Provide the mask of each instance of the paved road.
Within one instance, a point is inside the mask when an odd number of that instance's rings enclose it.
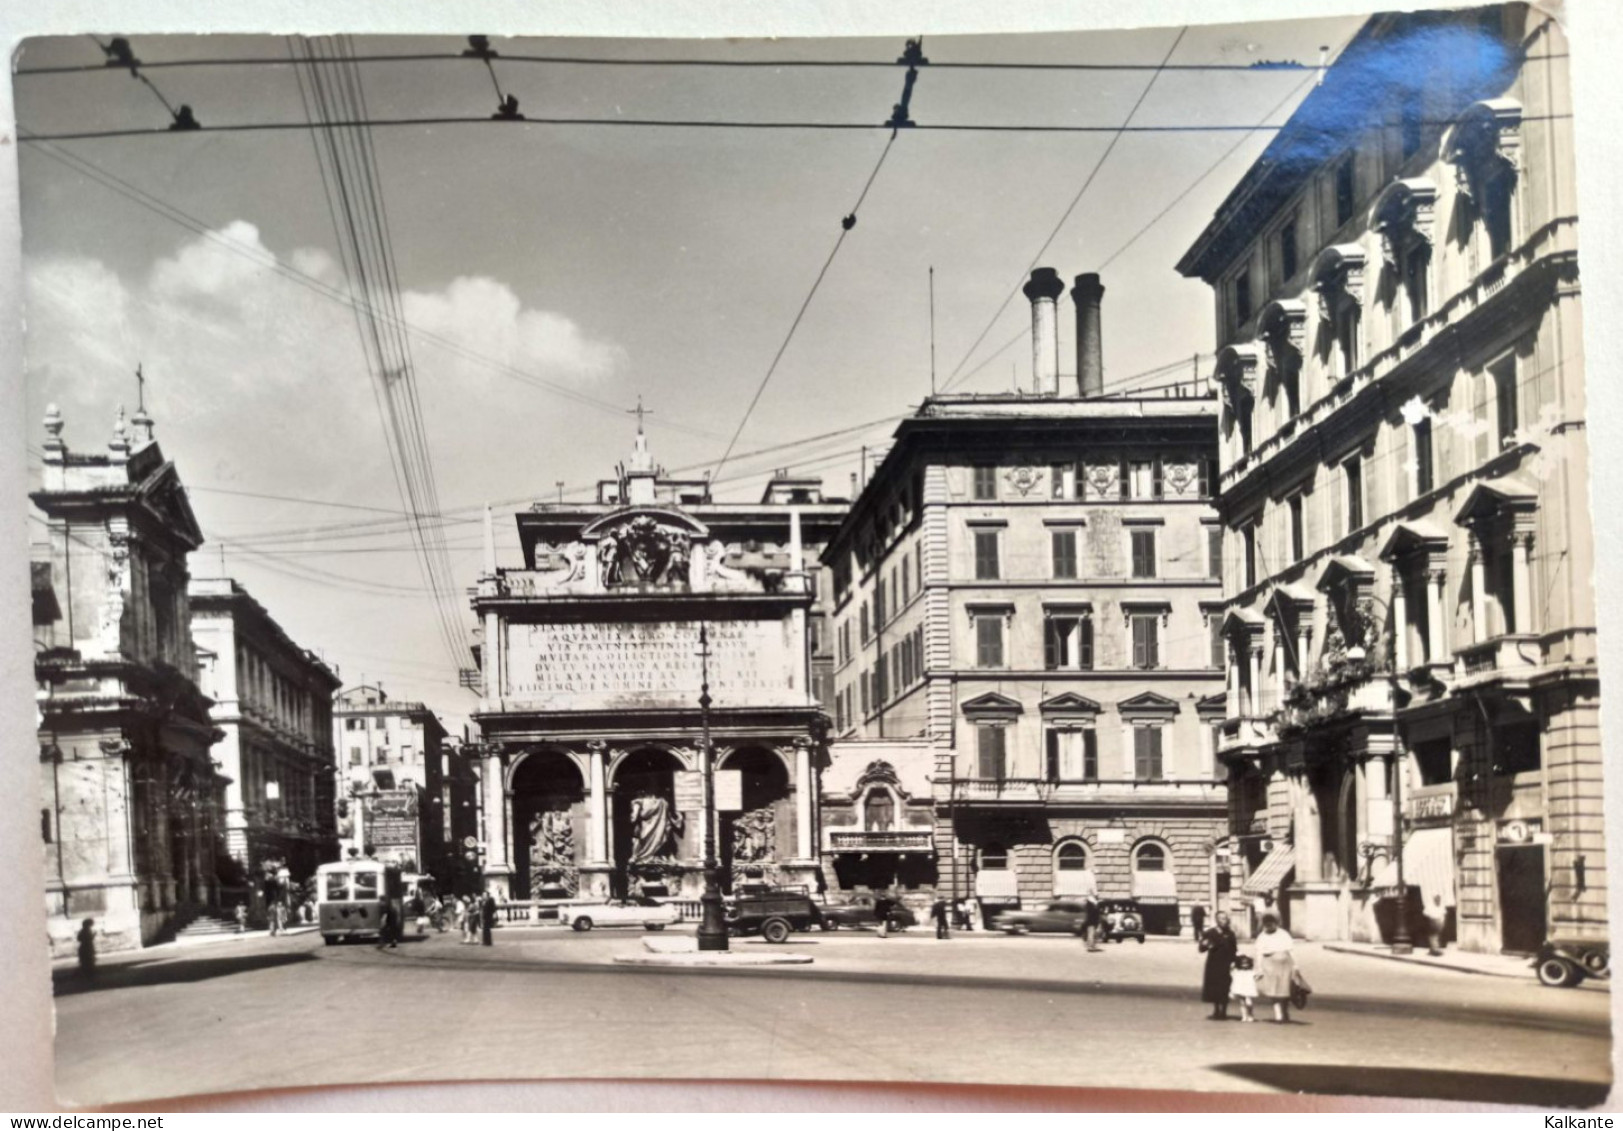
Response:
[[[625,1076],[982,1082],[1039,1085],[1380,1094],[1550,1105],[1593,1104],[1604,1096],[1610,1076],[1610,995],[1597,987],[1561,992],[1522,981],[1431,970],[1304,946],[1299,958],[1318,992],[1292,1026],[1209,1022],[1198,1000],[1200,958],[1189,942],[1126,944],[1089,955],[1072,938],[963,936],[941,943],[917,931],[883,940],[866,933],[797,936],[787,948],[815,955],[814,965],[725,971],[615,967],[611,957],[641,949],[639,932],[508,931],[490,949],[461,946],[451,933],[381,951],[367,944],[324,948],[317,936],[244,941],[110,959],[89,990],[64,971],[58,981],[58,1092],[64,1102],[87,1105],[229,1090],[365,1082]]]

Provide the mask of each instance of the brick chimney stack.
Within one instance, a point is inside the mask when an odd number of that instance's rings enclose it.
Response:
[[[1101,305],[1104,288],[1097,273],[1087,273],[1076,277],[1072,291],[1076,309],[1076,339],[1079,392],[1082,397],[1095,397],[1103,394],[1103,378],[1101,324]]]
[[[1036,395],[1053,396],[1058,395],[1058,344],[1056,299],[1065,291],[1063,283],[1054,268],[1040,267],[1033,270],[1022,291],[1032,305],[1033,391]]]

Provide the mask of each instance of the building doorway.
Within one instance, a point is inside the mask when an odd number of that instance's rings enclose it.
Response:
[[[1500,846],[1495,850],[1503,952],[1517,954],[1535,954],[1545,940],[1547,928],[1547,906],[1545,886],[1545,850],[1543,845]]]

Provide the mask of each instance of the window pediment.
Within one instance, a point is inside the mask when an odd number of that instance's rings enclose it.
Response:
[[[1101,710],[1100,704],[1086,697],[1071,692],[1067,692],[1047,698],[1040,705],[1040,711],[1046,715],[1062,713],[1067,714],[1088,714],[1097,715]]]
[[[1147,719],[1165,720],[1176,714],[1180,708],[1179,702],[1152,691],[1148,691],[1117,703],[1117,712],[1124,720]]]
[[[1513,97],[1478,101],[1462,113],[1450,132],[1444,146],[1443,158],[1455,166],[1458,188],[1469,197],[1479,200],[1482,188],[1494,163],[1501,163],[1513,170],[1518,167],[1521,144],[1522,104]]]
[[[1384,262],[1389,266],[1397,267],[1401,250],[1409,241],[1417,239],[1429,246],[1433,243],[1433,226],[1437,187],[1428,177],[1397,179],[1385,188],[1375,202],[1373,229],[1381,235]]]
[[[1024,707],[1021,701],[993,692],[989,692],[960,703],[960,710],[966,717],[1008,717],[1023,713]]]
[[[1537,509],[1538,492],[1529,485],[1513,476],[1479,482],[1470,492],[1456,514],[1455,520],[1457,524],[1464,526],[1502,515],[1533,511]]]
[[[1262,357],[1262,351],[1255,342],[1231,344],[1219,351],[1216,360],[1216,379],[1223,388],[1225,399],[1232,408],[1236,406],[1242,394],[1246,397],[1254,396],[1256,385],[1256,376]]]
[[[1361,306],[1363,301],[1364,277],[1367,258],[1362,246],[1354,243],[1327,246],[1315,259],[1309,271],[1312,288],[1319,298],[1321,320],[1333,321],[1337,309],[1344,300]]]
[[[1385,540],[1378,554],[1382,561],[1391,562],[1419,553],[1430,555],[1446,554],[1449,543],[1447,535],[1428,521],[1399,522]]]
[[[1292,299],[1271,301],[1262,311],[1258,323],[1258,337],[1263,340],[1268,350],[1270,364],[1278,365],[1283,361],[1282,354],[1286,347],[1299,355],[1303,352],[1306,336],[1307,307],[1302,301]]]

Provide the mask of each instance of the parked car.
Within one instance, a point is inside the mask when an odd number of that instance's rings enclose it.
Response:
[[[646,897],[624,900],[611,900],[599,903],[563,903],[557,907],[558,920],[579,932],[589,931],[596,927],[639,926],[649,930],[660,930],[679,919],[678,909],[674,905],[661,903]]]
[[[877,928],[880,921],[876,909],[875,897],[868,895],[858,895],[845,902],[825,905],[821,912],[827,929],[832,930],[842,927],[864,927]],[[917,925],[917,916],[899,901],[888,899],[889,909],[887,916],[892,930],[898,930]]]
[[[1566,988],[1577,986],[1587,977],[1609,979],[1609,944],[1606,940],[1584,939],[1550,939],[1544,943],[1535,959],[1535,969],[1540,982],[1547,986]]]
[[[1072,933],[1080,936],[1083,932],[1086,919],[1086,906],[1080,901],[1055,901],[1042,908],[1029,910],[1019,909],[1005,911],[994,920],[993,927],[1012,935],[1029,932]]]
[[[729,935],[760,935],[769,943],[778,944],[786,941],[791,933],[825,926],[822,910],[811,898],[805,887],[788,887],[765,890],[754,890],[736,895],[727,905],[726,916]]]
[[[1131,937],[1141,944],[1145,941],[1144,918],[1142,909],[1136,899],[1101,899],[1099,904],[1102,924],[1100,935],[1103,940],[1119,942]]]

